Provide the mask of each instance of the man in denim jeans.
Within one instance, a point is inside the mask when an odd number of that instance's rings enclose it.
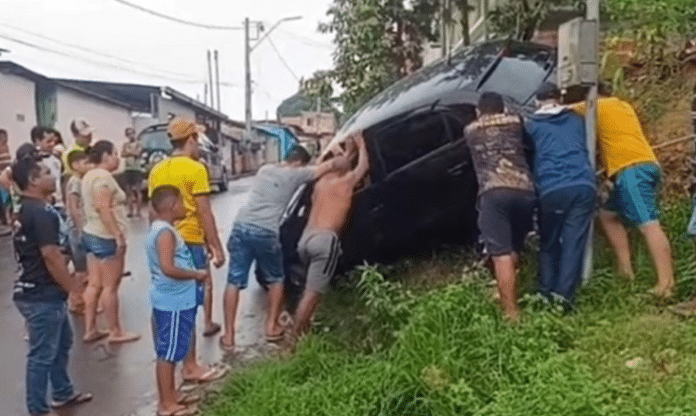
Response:
[[[25,319],[29,337],[29,348],[26,375],[27,407],[30,415],[54,415],[47,402],[47,390],[50,381],[54,409],[86,402],[92,399],[92,394],[75,392],[67,372],[68,361],[73,335],[69,320],[66,298],[69,292],[74,289],[75,283],[67,268],[67,262],[60,245],[60,222],[58,214],[48,202],[55,191],[56,181],[48,168],[30,156],[15,162],[12,168],[13,179],[22,191],[22,205],[18,215],[19,227],[14,237],[14,247],[22,269],[19,279],[14,283],[13,298],[18,309]]]
[[[251,264],[254,259],[269,284],[269,308],[266,321],[265,330],[267,342],[276,342],[282,340],[283,332],[277,322],[282,299],[284,274],[282,251],[279,236],[280,219],[292,196],[302,184],[317,179],[332,170],[338,164],[333,160],[311,167],[305,167],[311,157],[302,147],[297,146],[290,152],[285,161],[278,165],[265,165],[257,173],[248,203],[239,212],[232,230],[228,244],[230,259],[227,288],[224,299],[225,333],[220,339],[221,348],[230,353],[234,347],[234,339],[235,323],[240,290],[246,288]]]

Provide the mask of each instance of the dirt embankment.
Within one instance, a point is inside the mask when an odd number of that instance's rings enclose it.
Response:
[[[696,72],[684,75],[683,82],[684,87],[677,90],[664,92],[675,98],[672,105],[668,106],[665,113],[654,122],[645,124],[645,132],[652,145],[665,173],[663,179],[663,190],[668,197],[675,197],[690,193],[694,184],[693,171],[695,160],[694,154],[695,150],[693,135],[694,131],[691,116],[691,110],[693,95],[693,86],[696,79]]]

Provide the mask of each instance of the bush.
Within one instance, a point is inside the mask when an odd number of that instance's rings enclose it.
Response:
[[[485,279],[462,276],[461,280],[422,293],[409,290],[409,280],[393,276],[386,280],[384,274],[402,268],[361,267],[357,273],[357,289],[342,288],[336,297],[329,300],[320,316],[319,334],[309,336],[299,346],[296,355],[286,361],[273,360],[247,368],[233,377],[206,409],[207,415],[367,415],[376,416],[399,415],[555,416],[562,415],[692,415],[696,409],[696,333],[691,322],[681,320],[664,311],[664,305],[652,303],[644,291],[654,283],[654,274],[643,244],[635,246],[637,279],[633,284],[619,280],[612,271],[612,257],[600,235],[597,239],[595,271],[589,284],[582,288],[576,312],[566,317],[558,310],[537,307],[533,296],[527,296],[523,322],[513,326],[501,318],[497,307],[490,299]],[[681,293],[692,290],[693,247],[682,231],[690,213],[690,201],[678,200],[664,210],[663,221],[673,244]],[[486,275],[480,268],[466,268],[466,274]],[[531,261],[522,275],[533,277]],[[335,300],[351,298],[350,308]],[[333,327],[332,319],[347,322]]]

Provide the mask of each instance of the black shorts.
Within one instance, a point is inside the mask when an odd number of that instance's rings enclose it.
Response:
[[[488,190],[479,197],[478,204],[479,215],[478,222],[487,253],[494,257],[513,253],[519,253],[523,250],[525,237],[532,227],[533,219],[533,213],[536,203],[536,197],[533,192],[506,188]]]
[[[144,178],[143,172],[134,170],[126,170],[123,174],[125,185],[129,190],[139,190],[140,187]]]

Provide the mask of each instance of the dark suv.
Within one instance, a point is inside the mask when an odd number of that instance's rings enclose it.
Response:
[[[152,167],[157,163],[170,155],[172,151],[172,146],[169,138],[167,134],[167,124],[157,124],[146,128],[139,134],[138,138],[142,146],[141,163],[148,175]],[[218,149],[205,135],[201,134],[199,138],[200,161],[207,167],[209,174],[209,178],[211,185],[215,185],[221,193],[226,191],[228,186],[229,176],[225,167]]]
[[[555,76],[555,51],[545,46],[511,41],[493,41],[457,49],[448,60],[440,60],[399,81],[376,96],[347,121],[325,152],[322,158],[328,158],[351,132],[363,130],[370,161],[369,177],[355,196],[352,214],[342,236],[343,254],[340,264],[342,270],[363,261],[389,261],[405,254],[414,253],[441,243],[473,243],[478,236],[476,207],[477,183],[466,146],[461,139],[464,127],[476,117],[475,106],[480,94],[489,90],[504,95],[508,109],[526,114],[530,112],[533,94],[541,83]],[[295,249],[310,207],[311,186],[299,192],[289,207],[281,231],[287,271],[291,275],[299,262]]]

